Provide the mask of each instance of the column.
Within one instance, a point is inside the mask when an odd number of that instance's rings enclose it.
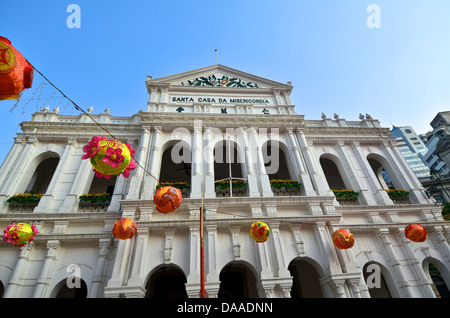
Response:
[[[376,197],[377,204],[388,205],[394,204],[386,192],[382,187],[371,167],[366,157],[364,156],[358,141],[352,141],[352,147],[358,161],[363,169],[361,170],[365,172],[365,178],[367,181],[367,187],[371,188]],[[363,182],[364,178],[360,178],[361,182]]]
[[[35,246],[33,242],[24,246],[20,249],[20,253],[18,257],[18,260],[15,267],[14,266],[14,271],[10,280],[7,286],[5,286],[6,289],[3,297],[8,298],[21,297],[19,295],[22,278],[27,267],[29,258],[33,251]]]
[[[206,232],[207,236],[206,245],[207,251],[204,253],[208,261],[204,264],[207,266],[205,283],[205,287],[206,293],[208,298],[217,298],[220,285],[219,273],[217,267],[217,225],[208,224],[206,227]]]
[[[422,268],[421,264],[417,258],[412,248],[411,244],[413,244],[410,240],[405,237],[404,230],[405,229],[401,228],[397,229],[395,234],[400,241],[404,251],[406,255],[409,259],[409,263],[410,263],[417,280],[417,281],[423,292],[422,297],[426,297],[435,298],[435,295],[431,286]]]
[[[59,210],[60,214],[61,213],[73,212],[77,206],[78,202],[78,197],[83,194],[84,188],[86,187],[87,183],[90,178],[90,174],[93,174],[92,167],[89,160],[81,160],[81,156],[77,157],[79,159],[79,163],[78,170],[71,188],[69,194],[67,194],[65,199],[62,205]]]
[[[258,135],[255,127],[249,128],[250,134],[249,145],[252,153],[256,153],[255,163],[257,167],[256,171],[259,177],[260,187],[260,192],[263,197],[273,197],[273,193],[271,188],[270,181],[265,169],[264,160],[262,153],[262,150],[259,144]]]
[[[279,228],[279,222],[270,222],[271,236],[274,238],[271,241],[274,245],[275,261],[277,265],[278,269],[277,276],[282,278],[287,277],[291,277],[286,260],[286,254],[283,248],[283,246]]]
[[[126,267],[130,268],[130,277],[126,283],[127,287],[127,297],[136,297],[141,298],[145,297],[146,290],[144,285],[143,266],[145,260],[148,237],[149,228],[138,224],[137,234],[135,237],[135,242],[133,250],[128,257],[133,260],[126,265]],[[128,276],[128,272],[124,272],[125,280]]]
[[[144,176],[145,172],[142,168],[138,166],[135,170],[134,175],[130,176],[131,180],[130,181],[130,185],[127,197],[127,199],[134,200],[139,199]],[[147,161],[149,145],[150,137],[150,132],[148,127],[143,127],[143,131],[141,135],[141,138],[139,150],[138,149],[136,159],[143,167],[147,168]]]
[[[47,243],[47,254],[45,258],[43,266],[34,291],[33,298],[43,298],[47,297],[47,289],[52,277],[51,275],[54,271],[55,264],[56,264],[60,249],[61,246],[59,240],[49,240]]]
[[[199,226],[195,225],[196,226],[189,226],[190,234],[190,253],[189,274],[187,278],[186,289],[189,298],[200,298],[200,239],[200,231]]]
[[[40,200],[38,206],[34,210],[35,213],[39,213],[58,212],[59,208],[55,212],[53,206],[55,202],[55,199],[60,198],[64,201],[65,194],[58,193],[58,184],[60,183],[67,166],[71,163],[71,153],[74,147],[75,141],[73,140],[67,140],[67,142],[62,155],[55,170],[46,192]]]
[[[323,196],[327,196],[331,195],[330,191],[324,178],[319,172],[316,166],[316,162],[315,157],[313,153],[313,149],[309,146],[305,136],[303,130],[297,129],[297,137],[300,147],[305,159],[306,165],[310,174],[311,180],[315,187],[316,194]]]
[[[382,244],[388,260],[388,262],[391,266],[393,270],[394,275],[393,279],[396,281],[398,289],[402,297],[413,298],[414,296],[411,290],[409,283],[404,274],[401,268],[401,265],[392,246],[392,244],[388,236],[390,230],[382,228],[377,233],[377,235],[380,240]]]
[[[245,153],[245,162],[248,174],[247,176],[247,180],[249,195],[251,197],[259,197],[260,195],[258,188],[257,178],[255,172],[255,160],[249,146],[249,138],[247,132],[245,128],[240,129],[241,134],[241,138],[243,146]]]
[[[214,150],[214,146],[212,138],[212,129],[213,128],[209,127],[205,129],[204,137],[205,141],[205,151],[203,155],[205,163],[205,173],[204,198],[215,198],[216,196],[215,192],[214,173],[214,156],[213,152]]]
[[[202,170],[203,166],[202,161],[202,129],[201,124],[196,120],[194,124],[194,129],[192,139],[192,165],[191,163],[193,173],[191,177],[191,191],[190,198],[194,198],[198,199],[201,198],[202,188]]]
[[[344,166],[354,191],[359,193],[359,198],[361,198],[362,203],[369,205],[376,205],[376,202],[365,186],[361,181],[361,179],[358,174],[358,172],[356,168],[353,164],[343,142],[338,141],[337,149],[340,155],[340,158]]]
[[[153,194],[158,182],[160,171],[160,163],[162,155],[160,152],[161,149],[160,144],[162,129],[159,125],[158,127],[154,127],[153,140],[151,148],[151,158],[149,164],[149,171],[151,174],[151,176],[147,174],[144,177],[143,191],[140,199],[152,200]]]
[[[92,282],[91,288],[88,290],[89,294],[88,293],[88,298],[97,298],[101,297],[101,293],[103,286],[105,278],[105,272],[107,265],[107,261],[111,246],[111,239],[99,239],[99,247],[97,263],[95,267],[94,276]]]
[[[315,196],[317,195],[312,184],[312,181],[303,164],[300,152],[295,139],[292,128],[287,128],[286,133],[290,148],[292,149],[292,154],[294,165],[297,170],[298,181],[302,183],[306,196]]]
[[[130,256],[134,241],[135,237],[127,240],[118,240],[118,246],[115,261],[111,278],[105,288],[105,297],[112,297],[116,296],[119,292],[117,290],[121,288],[124,284],[125,277],[128,267]]]
[[[7,156],[4,161],[1,165],[0,170],[4,173],[0,174],[0,184],[3,184],[5,179],[10,175],[9,171],[11,170],[14,165],[14,164],[18,162],[18,158],[22,150],[25,143],[24,139],[23,138],[15,137],[15,141]],[[0,187],[0,193],[3,193],[3,187]]]

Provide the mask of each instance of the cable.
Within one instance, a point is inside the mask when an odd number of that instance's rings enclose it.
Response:
[[[97,125],[107,133],[112,138],[116,140],[118,139],[114,136],[105,128],[92,117],[92,116],[79,106],[71,99],[66,95],[57,87],[44,75],[38,70],[30,63],[35,71],[41,75],[45,80],[59,92],[60,92],[62,96],[63,96],[73,104],[76,110],[80,111],[86,115]],[[148,174],[153,178],[159,183],[159,180],[148,171],[135,159],[134,158],[135,163],[140,167]]]

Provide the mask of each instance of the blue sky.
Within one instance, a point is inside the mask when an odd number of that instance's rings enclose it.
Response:
[[[305,119],[319,120],[322,111],[330,118],[335,113],[348,120],[358,120],[358,113],[368,113],[385,127],[411,125],[419,134],[431,130],[429,123],[438,112],[450,110],[450,0],[373,0],[267,1],[259,0],[233,1],[174,1],[112,0],[106,1],[58,0],[6,1],[0,0],[0,35],[8,38],[12,43],[31,63],[83,109],[93,106],[96,114],[109,107],[112,115],[129,116],[145,108],[148,97],[145,85],[146,75],[157,78],[212,65],[216,62],[214,50],[218,49],[219,63],[239,70],[284,83],[291,81],[294,87],[291,97],[298,113],[305,115]],[[25,92],[20,101],[0,101],[1,120],[0,131],[0,163],[13,144],[13,137],[20,131],[19,122],[31,120],[31,114],[47,105],[52,109],[58,105],[62,114],[79,114],[74,108],[48,85],[37,91],[44,79],[35,73],[33,87]],[[79,5],[81,12],[81,28],[68,28],[66,21],[70,14],[66,8],[73,3]],[[380,9],[381,28],[368,28],[366,20],[372,14],[366,10],[370,4],[376,4]],[[41,99],[28,100],[33,92]]]

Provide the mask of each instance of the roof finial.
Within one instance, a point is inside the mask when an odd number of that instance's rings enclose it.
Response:
[[[217,49],[215,49],[216,63],[217,65],[218,63],[218,58],[217,53]]]

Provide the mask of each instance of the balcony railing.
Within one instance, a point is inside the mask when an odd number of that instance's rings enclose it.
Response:
[[[189,198],[190,196],[190,184],[189,184],[186,182],[161,182],[157,185],[156,190],[157,190],[162,187],[169,186],[179,189],[180,189],[181,193],[183,198]]]
[[[225,180],[216,181],[215,186],[215,192],[217,197],[244,197],[248,196],[248,188],[247,183],[243,180],[232,180],[231,187],[231,196],[230,193],[230,181],[225,179]]]
[[[84,211],[85,212],[89,211],[90,212],[95,211],[99,212],[102,211],[106,211],[111,202],[111,195],[108,193],[103,193],[99,194],[85,194],[80,196],[79,198],[80,200],[79,205],[80,209]]]

